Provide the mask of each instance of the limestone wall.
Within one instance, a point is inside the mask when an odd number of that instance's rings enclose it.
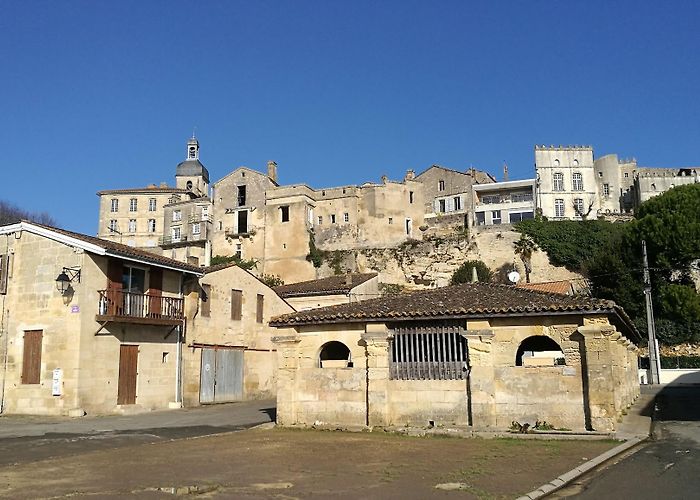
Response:
[[[465,380],[389,380],[387,384],[388,405],[388,412],[387,425],[397,425],[428,426],[431,420],[437,426],[467,425],[467,396]]]

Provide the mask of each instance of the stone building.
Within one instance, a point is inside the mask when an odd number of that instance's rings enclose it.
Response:
[[[620,416],[639,394],[636,343],[640,336],[622,309],[609,301],[538,292],[502,285],[473,283],[299,312],[274,318],[270,324],[280,330],[274,340],[279,354],[277,421],[279,425],[386,426],[470,426],[476,429],[506,430],[513,421],[532,424],[544,420],[560,429],[613,431]]]
[[[183,391],[184,405],[191,406],[207,403],[218,403],[253,399],[274,398],[276,394],[277,353],[271,340],[275,329],[269,326],[269,318],[294,311],[292,307],[255,276],[234,264],[208,267],[198,283],[193,283],[185,299],[187,322],[187,334],[186,349],[183,355],[184,386]]]
[[[378,273],[349,273],[344,275],[339,275],[313,280],[277,286],[273,289],[277,294],[298,311],[311,309],[333,305],[349,303],[380,297]]]
[[[474,225],[479,226],[505,224],[510,224],[533,218],[535,211],[535,179],[517,180],[473,185],[473,209]]]
[[[73,416],[164,408],[181,405],[181,362],[183,330],[185,325],[184,304],[181,288],[185,282],[196,280],[201,273],[199,268],[152,253],[109,241],[29,222],[0,227],[0,303],[2,310],[0,329],[0,385],[2,412],[32,414],[68,414]]]

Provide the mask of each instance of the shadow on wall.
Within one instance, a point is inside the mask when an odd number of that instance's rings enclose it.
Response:
[[[695,385],[675,386],[665,386],[658,392],[656,396],[641,412],[642,415],[651,417],[654,421],[700,421],[700,385],[696,384]],[[683,375],[677,379],[677,382],[682,383],[684,378],[689,379],[694,377],[691,375]]]

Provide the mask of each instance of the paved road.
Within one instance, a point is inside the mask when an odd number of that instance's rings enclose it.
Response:
[[[580,499],[617,499],[621,498],[648,499],[700,499],[700,386],[666,387],[658,393],[653,438],[644,448],[599,472],[591,478],[553,496],[558,498],[573,497]]]
[[[0,465],[18,464],[82,453],[87,451],[118,448],[139,443],[149,443],[184,438],[210,435],[244,429],[275,420],[275,400],[224,404],[174,410],[157,411],[136,415],[128,415],[78,418],[54,417],[0,416]]]

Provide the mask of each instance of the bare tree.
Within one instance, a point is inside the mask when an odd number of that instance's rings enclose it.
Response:
[[[585,206],[581,207],[576,204],[575,199],[572,203],[573,208],[576,215],[581,216],[582,220],[586,220],[592,211],[595,203],[595,198],[592,196],[590,196],[587,205],[587,209]]]
[[[0,200],[0,225],[5,225],[15,223],[24,220],[28,220],[47,225],[56,226],[56,221],[52,216],[46,212],[30,212],[20,208],[10,203]]]

